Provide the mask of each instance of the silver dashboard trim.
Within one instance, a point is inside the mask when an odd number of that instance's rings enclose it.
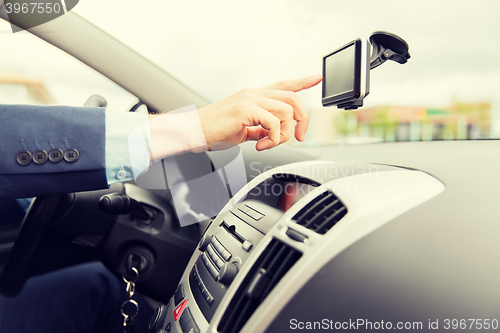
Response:
[[[316,161],[295,163],[270,170],[256,177],[237,193],[222,211],[228,211],[237,203],[243,200],[249,190],[275,173],[293,173],[319,181],[322,185],[309,193],[286,212],[255,247],[224,296],[210,323],[206,321],[202,313],[194,304],[190,304],[191,312],[202,332],[216,333],[218,325],[238,287],[262,252],[273,238],[277,238],[291,246],[303,252],[302,256],[277,285],[246,323],[241,332],[261,332],[265,330],[280,311],[311,277],[328,262],[346,248],[396,217],[414,208],[444,191],[444,184],[425,172],[396,168],[392,170],[380,172],[367,172],[325,181],[314,179],[314,169],[320,167],[333,168],[337,165],[333,162]],[[348,213],[329,231],[323,236],[293,222],[292,217],[313,198],[327,190],[331,191],[348,207]],[[194,299],[190,291],[188,275],[200,253],[196,249],[183,276],[186,298]],[[303,243],[294,241],[285,234],[288,226],[308,236],[308,241]],[[221,213],[214,221],[207,233],[212,235],[219,226],[225,214]]]

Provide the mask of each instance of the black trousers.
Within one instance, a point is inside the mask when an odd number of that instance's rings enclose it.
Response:
[[[123,333],[123,318],[120,312],[120,306],[127,299],[124,282],[116,277],[100,263],[94,262],[75,266],[35,277],[30,279],[19,296],[11,299],[0,296],[0,333],[26,333],[30,332],[45,333],[102,333]],[[140,310],[137,319],[137,333],[148,333],[148,324],[153,312],[152,308],[137,294],[134,298],[138,301]]]

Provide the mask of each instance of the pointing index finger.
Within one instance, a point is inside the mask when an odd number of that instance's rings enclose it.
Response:
[[[318,84],[322,79],[322,75],[315,75],[307,77],[279,82],[262,88],[264,89],[283,90],[297,92],[306,89],[310,88]]]

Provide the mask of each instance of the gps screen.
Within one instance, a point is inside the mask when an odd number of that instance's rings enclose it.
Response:
[[[329,97],[337,96],[337,95],[353,91],[354,89],[355,57],[355,45],[353,44],[331,55],[325,59],[325,78],[324,76],[325,83],[324,98]]]

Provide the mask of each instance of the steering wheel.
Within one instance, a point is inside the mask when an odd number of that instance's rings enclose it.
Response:
[[[42,197],[38,197],[33,200],[25,216],[9,258],[0,277],[0,294],[6,297],[15,297],[20,293],[25,283],[30,276],[44,233],[61,210],[61,206],[65,205],[72,200],[72,194],[59,194]]]

